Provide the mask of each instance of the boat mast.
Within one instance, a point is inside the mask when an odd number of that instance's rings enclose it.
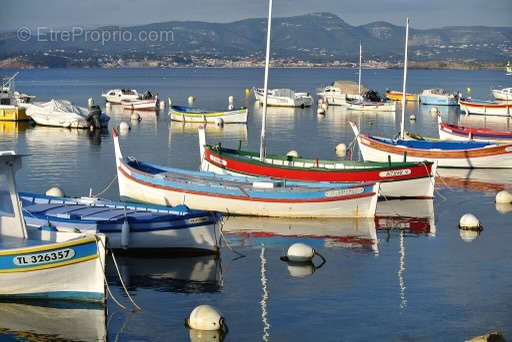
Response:
[[[270,48],[271,26],[272,4],[272,0],[269,0],[268,24],[267,33],[266,56],[265,65],[264,88],[263,110],[262,121],[261,137],[260,144],[260,161],[263,161],[265,157],[265,135],[266,121],[267,107],[268,79],[268,75],[270,52]]]
[[[362,42],[360,41],[359,65],[359,69],[358,84],[358,94],[361,95],[361,73],[362,55]]]
[[[406,23],[406,29],[405,46],[404,67],[403,85],[402,100],[402,112],[401,125],[400,138],[403,139],[405,134],[404,129],[405,106],[406,104],[406,88],[407,68],[408,46],[408,40],[409,22],[409,18],[407,18]]]

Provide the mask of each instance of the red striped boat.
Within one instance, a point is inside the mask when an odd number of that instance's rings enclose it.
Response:
[[[487,128],[477,128],[461,126],[453,124],[444,123],[439,115],[438,117],[438,126],[440,139],[453,140],[465,140],[484,141],[488,141],[508,143],[512,143],[512,131],[507,131],[495,130]]]
[[[298,158],[281,155],[273,155],[267,154],[264,161],[260,161],[259,153],[224,148],[219,145],[215,146],[206,145],[205,140],[204,128],[200,126],[199,131],[201,162],[201,170],[223,174],[227,174],[251,176],[262,176],[280,179],[303,181],[354,182],[362,182],[371,181],[380,182],[381,186],[380,190],[383,197],[406,198],[433,198],[435,179],[435,165],[431,162],[411,162],[407,163],[401,162],[365,162],[345,160],[327,160]]]
[[[385,161],[389,158],[393,161],[407,160],[414,161],[421,161],[426,160],[433,161],[437,161],[439,167],[480,168],[512,168],[512,144],[494,144],[490,142],[431,140],[417,140],[391,139],[360,134],[355,122],[350,122],[352,128],[357,138],[360,150],[365,160],[379,161]]]

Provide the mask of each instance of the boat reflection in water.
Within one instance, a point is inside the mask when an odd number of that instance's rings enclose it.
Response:
[[[398,279],[400,302],[400,310],[407,308],[406,285],[406,280],[405,276],[406,266],[406,249],[405,238],[408,236],[425,236],[434,237],[436,232],[434,212],[433,199],[409,199],[405,200],[396,199],[378,202],[375,220],[377,230],[386,233],[385,241],[390,241],[396,232],[399,237],[399,261],[397,274]]]
[[[438,175],[436,182],[436,187],[468,191],[481,192],[488,192],[495,193],[505,189],[512,189],[512,173],[510,170],[502,169],[459,169],[439,168],[437,171]]]
[[[0,339],[3,340],[2,335],[13,336],[15,340],[32,341],[107,341],[106,314],[105,306],[101,304],[84,303],[60,302],[28,301],[19,303],[9,302],[0,302]]]
[[[126,286],[129,291],[135,290],[139,288],[152,289],[157,291],[166,292],[192,293],[213,292],[219,291],[222,286],[222,270],[219,256],[209,255],[205,256],[172,258],[151,258],[120,256],[116,256],[116,260],[119,267],[120,273]],[[115,269],[112,258],[107,258],[107,279],[110,284],[121,285]]]
[[[29,121],[0,121],[0,139],[10,138],[9,139],[15,138],[18,136],[18,132],[21,132],[27,130],[30,126],[31,125]]]
[[[402,230],[407,233],[418,234],[425,234],[434,238],[436,232],[433,199],[394,199],[381,201],[377,203],[375,222],[377,230]]]
[[[351,218],[329,219],[280,219],[261,217],[225,216],[222,231],[230,246],[245,247],[259,247],[263,244],[267,247],[287,247],[296,242],[302,242],[314,248],[327,248],[338,247],[360,249],[378,253],[378,249],[374,218]]]

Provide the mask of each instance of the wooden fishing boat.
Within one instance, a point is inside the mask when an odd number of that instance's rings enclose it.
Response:
[[[100,233],[90,237],[73,231],[63,232],[54,231],[50,226],[27,230],[24,221],[14,178],[15,171],[21,167],[20,156],[11,151],[0,152],[0,297],[13,298],[66,299],[104,302],[105,296],[104,280],[105,242],[105,236]]]
[[[247,108],[242,108],[237,110],[221,111],[207,111],[196,107],[178,106],[172,105],[169,114],[172,121],[186,122],[207,123],[223,124],[230,123],[247,123]]]
[[[471,140],[476,141],[487,141],[505,143],[512,143],[512,131],[504,131],[485,128],[478,128],[461,126],[453,124],[444,123],[439,115],[438,117],[438,127],[440,139],[449,140],[462,140],[467,141]]]
[[[386,91],[386,98],[393,101],[401,101],[402,99],[403,94],[401,91],[387,90]],[[413,102],[417,102],[418,100],[418,95],[409,93],[407,93],[406,96],[406,101]]]
[[[117,132],[113,131],[120,196],[125,200],[143,202],[169,206],[183,204],[196,209],[209,210],[240,215],[300,217],[374,217],[379,183],[338,184],[334,183],[279,181],[267,178],[252,178],[218,175],[214,173],[191,171],[149,164],[132,158],[122,158]]]
[[[217,217],[212,213],[196,210],[191,210],[182,205],[172,208],[160,206],[118,202],[87,197],[75,198],[68,198],[26,193],[19,193],[24,213],[25,221],[28,227],[37,227],[49,223],[58,230],[77,229],[83,233],[91,234],[102,233],[107,236],[110,247],[116,249],[122,248],[131,253],[182,253],[193,254],[218,252],[218,233],[216,229]]]
[[[363,162],[344,160],[328,160],[297,158],[284,155],[266,155],[265,159],[261,161],[258,153],[224,148],[219,145],[213,146],[205,144],[204,128],[199,128],[201,163],[201,170],[222,174],[226,173],[236,175],[274,177],[273,178],[304,181],[355,182],[380,182],[380,195],[386,197],[402,197],[433,198],[435,178],[435,165],[430,162],[411,163],[397,162],[392,163],[370,162]]]
[[[409,160],[410,161],[437,161],[439,167],[478,168],[512,168],[512,144],[495,144],[488,142],[464,141],[425,140],[392,139],[360,134],[355,122],[350,122],[352,128],[357,138],[358,144],[364,160],[377,161],[385,161],[389,159],[393,161]]]
[[[512,102],[502,102],[504,103],[486,101],[474,100],[460,100],[459,103],[461,112],[464,112],[468,114],[494,115],[497,116],[512,116]]]
[[[512,168],[512,144],[497,145],[487,142],[459,141],[410,140],[405,138],[404,120],[405,114],[405,98],[402,98],[402,115],[400,136],[396,139],[392,139],[360,134],[355,122],[349,122],[358,142],[359,148],[364,160],[371,161],[407,161],[430,161],[437,162],[439,167],[480,168]],[[407,19],[404,61],[403,93],[406,94],[408,34],[409,23]]]

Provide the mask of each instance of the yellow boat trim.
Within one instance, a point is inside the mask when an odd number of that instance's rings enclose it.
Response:
[[[0,270],[0,273],[13,273],[33,271],[52,268],[56,268],[64,266],[82,262],[91,260],[95,259],[99,257],[97,253],[93,255],[87,256],[81,258],[73,259],[61,262],[62,263],[49,264],[31,267],[15,269],[4,270]]]
[[[175,111],[174,113],[177,115],[181,116],[190,117],[204,117],[221,116],[225,115],[227,113],[232,113],[230,112],[215,112],[202,114],[200,113],[191,113],[181,112]],[[238,113],[241,114],[246,112],[248,110],[238,110]]]
[[[12,249],[5,251],[0,251],[0,256],[11,255],[24,254],[36,252],[47,251],[73,246],[90,243],[91,242],[96,242],[96,239],[93,235],[92,237],[82,238],[84,239],[70,241],[59,243],[49,245],[45,245],[34,247],[27,248],[23,249]]]

